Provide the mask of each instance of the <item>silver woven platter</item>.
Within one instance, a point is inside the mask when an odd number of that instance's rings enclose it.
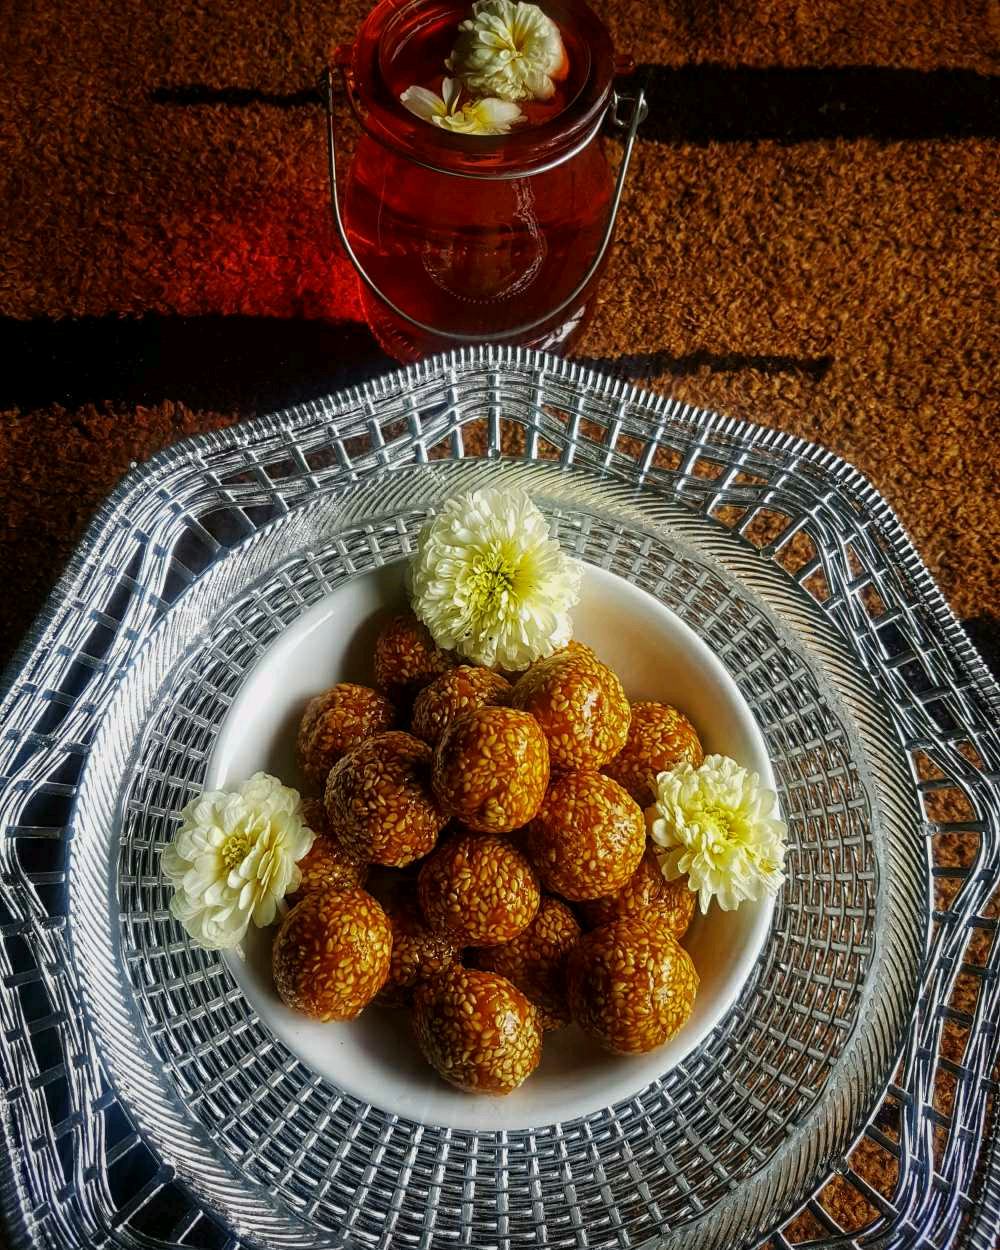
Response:
[[[3,1198],[16,1246],[624,1247],[802,1245],[786,1221],[804,1208],[822,1245],[993,1246],[1000,1208],[1000,1177],[989,1134],[1000,998],[992,899],[998,874],[998,693],[883,501],[848,465],[812,446],[672,403],[555,360],[520,351],[481,349],[428,362],[324,401],[177,446],[129,476],[102,511],[16,664],[1,710],[0,1058]],[[256,1016],[222,958],[193,948],[170,918],[157,861],[183,803],[199,788],[219,726],[251,667],[280,633],[327,593],[369,570],[405,559],[421,521],[447,493],[497,479],[527,486],[575,554],[652,592],[703,638],[731,673],[764,733],[791,833],[790,873],[761,958],[736,1007],[683,1064],[614,1105],[580,1118],[491,1134],[416,1123],[348,1095],[307,1068]],[[842,1228],[814,1195],[833,1174],[872,1211],[862,1226]],[[862,1145],[893,1162],[891,1190],[877,1192],[854,1165]],[[935,846],[958,833],[972,849],[965,865],[939,867]],[[973,1012],[951,1006],[957,986],[975,989]]]

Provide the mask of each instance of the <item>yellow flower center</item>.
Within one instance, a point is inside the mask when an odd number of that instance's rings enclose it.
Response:
[[[516,25],[514,27],[508,26],[504,29],[503,34],[496,39],[500,49],[506,51],[510,54],[510,61],[523,57],[529,32]]]
[[[229,872],[236,869],[243,861],[249,852],[251,839],[249,834],[244,828],[233,832],[227,836],[220,849],[220,856],[224,865]]]
[[[505,597],[514,590],[518,571],[518,564],[512,553],[501,544],[497,544],[477,556],[473,562],[469,588],[469,607],[472,614],[477,617],[494,614],[502,607]]]
[[[739,821],[735,812],[719,805],[711,805],[703,808],[703,819],[706,826],[711,832],[713,841],[720,841],[732,846],[745,841],[747,832],[744,822]]]

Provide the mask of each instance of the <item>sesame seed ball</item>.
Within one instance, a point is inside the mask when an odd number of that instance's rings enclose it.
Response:
[[[622,785],[644,809],[655,801],[655,776],[685,762],[697,768],[703,762],[704,754],[697,732],[689,720],[673,706],[653,702],[636,702],[631,705],[631,719],[627,741],[622,749],[602,770]]]
[[[693,915],[696,896],[688,887],[686,875],[671,882],[665,879],[653,849],[648,845],[635,873],[617,893],[581,903],[580,910],[586,925],[594,928],[629,915],[641,916],[654,908],[668,916],[672,933],[678,939],[683,936]]]
[[[502,976],[457,965],[435,979],[418,986],[414,994],[413,1023],[418,1045],[431,1066],[448,1082],[467,1092],[500,1095],[512,1092],[535,1070],[540,1060],[542,1036],[535,1009],[523,993]]]
[[[393,933],[388,918],[378,903],[367,893],[359,888],[345,891],[329,891],[307,895],[288,912],[279,929],[272,950],[272,969],[277,992],[288,1006],[321,1021],[353,1019],[381,990],[389,971]]]
[[[457,716],[484,706],[506,703],[511,691],[510,683],[497,673],[485,668],[460,665],[448,670],[420,692],[414,702],[412,720],[412,732],[432,746],[436,744],[445,729]]]
[[[392,908],[388,913],[393,935],[392,950],[388,978],[378,998],[380,1004],[388,1006],[405,1006],[410,1003],[416,985],[444,971],[460,961],[460,947],[447,936],[433,932],[423,918],[415,902],[409,901]]]
[[[572,901],[595,899],[617,892],[629,881],[641,861],[646,843],[645,821],[640,807],[617,783],[597,772],[573,772],[554,779],[537,814],[527,828],[526,850],[547,889]]]
[[[490,835],[471,834],[453,838],[440,845],[421,869],[418,880],[418,895],[423,916],[436,931],[446,933],[463,946],[497,945],[510,941],[530,924],[539,907],[540,893],[537,877],[527,859],[506,839]]]
[[[329,889],[342,890],[363,886],[367,875],[367,864],[347,852],[330,826],[322,801],[317,799],[307,799],[302,804],[302,820],[317,835],[310,850],[298,863],[302,876],[301,884],[289,900],[296,901],[306,894]]]
[[[687,875],[670,881],[664,880],[665,895],[655,905],[656,911],[666,917],[670,928],[676,938],[680,940],[686,933],[694,914],[697,895],[689,886]]]
[[[596,653],[591,647],[575,639],[571,639],[566,645],[557,649],[548,656],[542,657],[534,662],[525,669],[515,672],[506,672],[504,675],[514,682],[537,665],[558,658],[573,658],[600,663]]]
[[[535,664],[515,685],[511,697],[511,706],[528,712],[540,723],[548,742],[551,766],[554,771],[568,771],[581,768],[598,769],[616,755],[626,743],[630,717],[629,705],[620,680],[607,666],[578,652],[556,654]]]
[[[417,692],[454,664],[454,657],[437,646],[425,625],[410,612],[396,616],[383,627],[376,641],[374,655],[374,668],[376,684],[392,698],[403,704],[409,704]]]
[[[326,813],[347,851],[366,861],[400,867],[430,852],[447,817],[440,811],[429,788],[431,749],[413,735],[400,731],[391,731],[365,740],[332,768],[327,781],[325,796]]]
[[[297,744],[299,760],[303,773],[310,782],[323,787],[331,767],[362,740],[392,728],[396,721],[396,711],[384,695],[368,687],[351,683],[340,683],[312,699],[307,705],[300,725]]]
[[[538,1009],[540,1025],[546,1030],[561,1028],[570,1022],[570,1014],[566,997],[565,968],[567,957],[581,936],[581,929],[569,907],[560,900],[545,895],[533,921],[521,934],[506,944],[479,949],[474,954],[476,967],[498,973],[510,980]]]
[[[508,832],[526,825],[541,804],[549,779],[549,757],[544,733],[530,714],[504,707],[486,706],[455,718],[442,735],[435,747],[432,776],[433,792],[443,810],[472,829],[485,832]]]
[[[671,1038],[687,1020],[693,1005],[699,979],[691,958],[673,937],[668,920],[655,910],[644,916],[628,916],[595,929],[582,938],[567,961],[568,996],[572,1015],[581,1028],[608,1050],[623,1054],[646,1053]]]
[[[595,651],[589,646],[576,639],[572,639],[563,647],[558,649],[549,657],[544,659],[569,658],[588,661],[597,664],[601,663]]]

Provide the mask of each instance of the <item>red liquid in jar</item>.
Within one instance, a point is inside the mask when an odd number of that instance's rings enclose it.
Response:
[[[424,334],[397,317],[364,287],[362,292],[369,322],[385,348],[400,359],[412,360],[475,335],[495,335],[551,314],[581,280],[597,252],[608,216],[612,178],[598,138],[547,171],[531,173],[531,167],[546,165],[545,138],[579,92],[590,68],[590,50],[576,39],[571,28],[560,27],[571,67],[550,101],[520,103],[527,120],[512,129],[511,136],[539,131],[539,151],[525,162],[526,176],[511,178],[462,177],[427,168],[399,152],[364,133],[353,158],[343,207],[347,232],[360,261],[379,288],[407,314],[442,331],[440,336]],[[379,47],[379,68],[387,95],[394,101],[411,84],[440,91],[445,59],[454,45],[458,25],[470,12],[467,4],[411,5],[407,17]],[[568,309],[517,342],[562,349],[581,332],[597,278]],[[420,144],[444,142],[461,169],[462,153],[480,154],[484,145],[504,144],[504,139],[449,135],[428,123],[412,119],[431,133],[418,136]],[[469,172],[480,169],[472,157]]]

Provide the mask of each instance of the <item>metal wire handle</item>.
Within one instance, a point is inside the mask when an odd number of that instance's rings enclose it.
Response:
[[[334,75],[329,67],[324,73],[328,156],[331,202],[335,225],[344,250],[363,283],[392,313],[417,330],[437,338],[471,344],[483,344],[517,339],[545,326],[574,305],[600,269],[611,242],[637,131],[648,112],[644,91],[640,88],[634,97],[614,93],[607,111],[584,141],[582,146],[591,141],[608,115],[618,128],[627,128],[622,159],[617,175],[606,226],[594,258],[582,278],[568,295],[554,308],[534,320],[515,327],[486,334],[457,333],[432,326],[412,316],[399,307],[381,288],[364,267],[347,236],[339,200],[334,119]],[[631,115],[621,117],[619,110],[622,103],[632,104]],[[579,147],[553,164],[574,156]]]

